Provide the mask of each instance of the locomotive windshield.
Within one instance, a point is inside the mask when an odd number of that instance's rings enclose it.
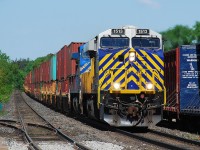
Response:
[[[127,37],[102,37],[100,42],[100,46],[103,48],[125,48],[129,47],[129,38]]]
[[[133,37],[132,40],[132,45],[134,48],[137,47],[152,48],[160,48],[160,39],[158,38],[144,37]]]

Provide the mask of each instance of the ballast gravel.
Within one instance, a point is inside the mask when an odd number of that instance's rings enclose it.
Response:
[[[105,150],[109,149],[122,150],[142,150],[146,149],[151,150],[160,149],[160,148],[153,145],[148,144],[144,142],[124,136],[114,132],[108,131],[102,131],[89,126],[82,123],[73,118],[68,117],[60,113],[56,112],[45,106],[37,102],[29,97],[24,93],[22,93],[22,95],[29,104],[38,112],[43,116],[56,127],[62,131],[73,139],[87,146],[92,149],[97,150]],[[154,126],[150,128],[169,133],[176,134],[177,136],[189,138],[199,138],[199,136],[195,134],[193,134],[182,132],[178,130],[173,130]],[[15,119],[13,113],[14,115],[14,107],[15,109],[14,101],[14,97],[12,96],[10,100],[6,105],[3,110],[7,112],[7,113],[2,116],[0,116],[0,119],[8,119],[12,118]],[[45,142],[40,142],[40,146],[44,148],[45,149],[63,149],[67,147],[74,149],[73,146],[67,145],[63,146],[62,144],[55,141],[54,142],[44,141]],[[17,140],[10,145],[15,145],[15,148],[18,149],[17,146],[21,144],[23,145],[23,143],[17,143]],[[26,143],[23,147],[27,147]],[[22,145],[19,149],[23,149]],[[4,132],[4,129],[2,129],[2,132]],[[11,130],[8,132],[12,132]],[[1,128],[0,131],[1,132]]]
[[[0,127],[0,133],[9,134],[11,134],[15,132],[16,130],[12,128],[6,127]]]
[[[23,143],[24,142],[17,141],[14,139],[5,139],[5,144],[7,145],[8,149],[9,150],[28,150],[28,145]]]
[[[97,141],[85,141],[81,143],[85,145],[88,147],[89,147],[94,150],[121,150],[125,147],[120,146],[110,143],[101,142]]]

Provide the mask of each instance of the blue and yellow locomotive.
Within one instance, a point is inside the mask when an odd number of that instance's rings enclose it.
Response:
[[[93,118],[99,119],[113,126],[119,127],[137,126],[147,127],[151,124],[155,124],[162,120],[162,105],[165,101],[166,94],[164,84],[164,60],[163,51],[162,36],[158,33],[149,29],[142,29],[131,26],[126,26],[116,29],[109,29],[99,34],[94,38],[80,47],[79,52],[72,55],[72,59],[77,60],[77,74],[75,80],[77,84],[71,85],[69,100],[72,105],[73,110]]]

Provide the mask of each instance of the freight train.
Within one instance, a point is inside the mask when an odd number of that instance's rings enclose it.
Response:
[[[155,124],[162,120],[162,108],[166,101],[166,91],[164,85],[164,57],[162,36],[158,33],[150,29],[143,29],[132,26],[124,26],[116,29],[109,29],[100,33],[91,40],[85,43],[81,42],[77,43],[73,42],[68,46],[66,45],[54,55],[52,56],[50,60],[41,64],[38,68],[34,68],[25,78],[24,87],[26,93],[54,109],[67,113],[74,113],[77,115],[84,115],[90,118],[100,120],[107,123],[112,126],[119,127],[132,127],[134,126],[147,127],[151,124]]]
[[[181,128],[184,127],[184,129],[194,130],[196,129],[200,130],[200,73],[200,44],[195,45],[184,45],[179,47],[174,50],[169,51],[164,53],[165,61],[165,77],[164,75],[165,81],[165,85],[166,89],[167,97],[166,105],[163,110],[164,119],[171,121],[176,121]]]

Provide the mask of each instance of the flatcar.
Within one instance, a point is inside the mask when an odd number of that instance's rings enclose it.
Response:
[[[54,56],[57,64],[54,64],[54,69],[50,67],[55,72],[40,72],[39,76],[44,73],[49,74],[57,74],[55,79],[49,77],[48,81],[41,80],[36,82],[30,80],[31,72],[27,77],[25,81],[25,91],[34,97],[35,97],[34,91],[38,91],[40,100],[52,107],[67,113],[70,112],[85,115],[91,118],[103,121],[112,126],[121,127],[131,127],[136,126],[147,127],[151,124],[155,124],[162,120],[162,108],[166,101],[166,91],[164,85],[164,56],[162,40],[162,36],[158,33],[150,29],[143,29],[132,26],[125,26],[115,29],[109,29],[96,35],[93,39],[85,43],[72,43],[64,48],[65,50],[62,49]],[[34,88],[34,85],[31,84],[41,84]]]

